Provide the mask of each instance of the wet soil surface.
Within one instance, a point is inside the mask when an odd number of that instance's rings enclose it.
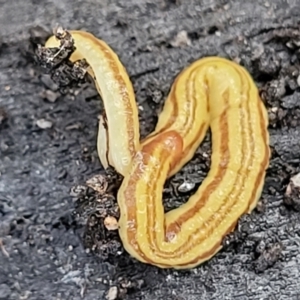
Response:
[[[291,180],[300,170],[300,29],[299,25],[300,5],[298,1],[228,1],[224,0],[182,1],[161,0],[157,1],[100,1],[46,1],[11,1],[1,1],[0,22],[0,278],[0,299],[31,299],[35,300],[74,299],[174,299],[300,299],[299,278],[300,206],[298,180]],[[260,203],[252,214],[241,219],[235,231],[224,240],[224,249],[209,261],[195,269],[185,271],[163,270],[137,262],[124,251],[116,232],[107,232],[103,225],[102,211],[113,211],[115,204],[114,191],[100,195],[87,186],[86,181],[95,175],[104,173],[96,152],[97,118],[102,110],[101,101],[92,83],[87,81],[61,90],[36,64],[32,55],[33,45],[45,40],[45,32],[36,26],[41,26],[48,35],[57,23],[69,29],[84,29],[103,39],[116,51],[131,77],[138,102],[142,137],[152,131],[172,82],[180,70],[196,59],[210,55],[217,55],[237,61],[248,69],[257,83],[269,113],[269,128],[272,157]],[[210,140],[209,134],[189,164],[165,184],[164,203],[166,211],[179,206],[194,192],[208,172],[210,163]]]

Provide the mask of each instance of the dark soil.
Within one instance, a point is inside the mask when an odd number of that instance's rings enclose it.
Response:
[[[290,183],[290,178],[300,172],[300,5],[298,0],[251,1],[228,0],[174,1],[169,0],[87,1],[55,1],[16,0],[0,2],[0,266],[0,299],[56,300],[61,299],[162,299],[166,300],[231,299],[300,299],[300,249],[299,189]],[[96,194],[85,182],[96,174],[104,174],[96,152],[97,117],[102,110],[101,101],[92,83],[87,81],[60,89],[33,59],[33,46],[45,40],[45,33],[40,26],[49,34],[57,23],[67,28],[87,30],[106,41],[116,51],[126,68],[133,82],[139,107],[142,137],[152,131],[173,80],[180,70],[196,59],[210,55],[217,55],[237,61],[248,69],[257,83],[269,112],[272,157],[260,203],[253,214],[242,217],[234,233],[224,239],[224,249],[208,262],[190,271],[163,270],[137,262],[124,251],[116,232],[108,233],[103,225],[102,211],[114,212],[115,200],[112,196]],[[164,198],[166,210],[179,206],[195,191],[209,170],[210,152],[209,134],[190,163],[166,183]]]

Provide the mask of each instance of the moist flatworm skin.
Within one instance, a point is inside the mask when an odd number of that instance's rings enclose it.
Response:
[[[267,112],[259,96],[258,90],[248,72],[238,64],[220,57],[209,57],[198,60],[181,72],[175,80],[158,120],[155,131],[142,141],[139,140],[139,126],[137,108],[133,88],[125,69],[112,49],[102,41],[88,33],[80,31],[70,31],[75,42],[76,50],[71,57],[72,61],[85,58],[89,64],[99,92],[103,100],[107,119],[107,128],[99,125],[99,136],[106,136],[105,144],[98,140],[99,157],[105,167],[108,163],[125,177],[118,192],[118,202],[120,209],[119,232],[125,249],[138,260],[164,268],[192,268],[209,259],[219,251],[224,236],[233,230],[239,218],[245,213],[250,213],[256,205],[261,193],[270,156]],[[184,205],[165,214],[162,202],[162,191],[166,179],[174,174],[191,159],[202,141],[209,127],[212,133],[212,155],[210,171],[196,192]],[[58,43],[52,36],[45,45],[48,47],[57,47]]]

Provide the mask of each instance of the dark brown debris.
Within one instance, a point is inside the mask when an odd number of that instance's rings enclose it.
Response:
[[[263,250],[259,250],[258,253],[260,253],[259,257],[257,259],[254,263],[254,268],[257,273],[261,273],[265,271],[267,269],[273,266],[280,258],[283,249],[283,245],[279,242],[266,246]]]
[[[55,37],[60,41],[59,47],[51,48],[47,48],[38,44],[36,51],[36,60],[37,62],[45,72],[50,73],[52,80],[60,87],[60,91],[64,93],[73,86],[78,86],[79,83],[84,83],[87,75],[87,70],[89,66],[85,59],[79,60],[73,63],[69,59],[71,55],[75,50],[74,41],[70,33],[59,26],[54,32]]]
[[[288,206],[286,207],[290,207],[299,212],[300,210],[300,173],[292,177],[287,187],[286,192],[284,196],[284,203]]]
[[[83,243],[87,251],[91,251],[101,258],[101,260],[105,261],[112,257],[113,258],[118,257],[123,251],[121,243],[119,239],[117,230],[118,228],[117,220],[119,219],[119,209],[115,198],[116,192],[120,184],[120,177],[113,169],[109,168],[105,172],[98,174],[87,180],[86,185],[72,187],[71,194],[74,199],[75,207],[74,214],[86,224],[83,239]]]

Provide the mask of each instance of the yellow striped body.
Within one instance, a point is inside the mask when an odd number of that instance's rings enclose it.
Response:
[[[213,57],[199,60],[183,71],[175,82],[152,138],[145,141],[143,147],[135,159],[129,173],[125,177],[118,194],[118,201],[122,214],[120,220],[120,234],[126,249],[131,255],[143,261],[163,267],[185,268],[193,267],[210,258],[220,249],[223,237],[231,231],[242,214],[249,212],[254,208],[260,196],[269,159],[269,154],[266,110],[263,106],[256,87],[248,73],[241,66],[221,58]],[[212,157],[210,171],[195,194],[184,205],[165,214],[162,205],[162,193],[165,180],[190,159],[206,133],[209,125],[212,133]],[[178,148],[182,150],[160,148],[165,136],[174,131],[183,139]],[[176,160],[171,158],[175,150],[184,154]],[[143,155],[153,157],[152,160],[143,159]]]
[[[154,131],[144,141],[139,141],[139,128],[136,105],[132,87],[125,70],[111,49],[107,46],[99,47],[100,41],[91,35],[81,32],[71,32],[77,47],[74,57],[86,58],[95,76],[96,84],[103,99],[109,128],[99,127],[98,148],[100,159],[104,166],[112,165],[124,178],[117,197],[120,209],[119,232],[125,249],[138,260],[164,268],[191,268],[207,260],[220,250],[222,241],[225,235],[232,231],[241,215],[250,212],[256,205],[261,193],[270,156],[267,113],[254,82],[246,70],[237,64],[219,57],[211,57],[198,60],[180,73],[176,78]],[[195,194],[184,205],[165,214],[162,202],[162,191],[166,179],[174,174],[191,159],[207,132],[210,127],[212,135],[212,157],[210,171]],[[116,62],[117,68],[112,68],[113,63],[109,64],[108,57]],[[108,79],[101,75],[104,71],[109,75]],[[116,114],[119,120],[116,124]],[[100,66],[103,62],[106,67]]]
[[[88,73],[93,77],[97,89],[103,100],[107,119],[107,129],[102,126],[103,116],[99,123],[99,136],[98,151],[100,155],[100,159],[104,166],[113,165],[120,174],[124,174],[129,165],[134,154],[139,146],[139,131],[138,112],[132,85],[128,75],[125,69],[112,49],[105,43],[89,33],[81,31],[70,31],[75,43],[76,50],[69,59],[73,62],[80,59],[86,59],[91,68]],[[45,46],[49,48],[59,46],[59,42],[53,36],[48,39]],[[102,138],[106,139],[101,143]],[[117,124],[123,124],[118,127]]]

